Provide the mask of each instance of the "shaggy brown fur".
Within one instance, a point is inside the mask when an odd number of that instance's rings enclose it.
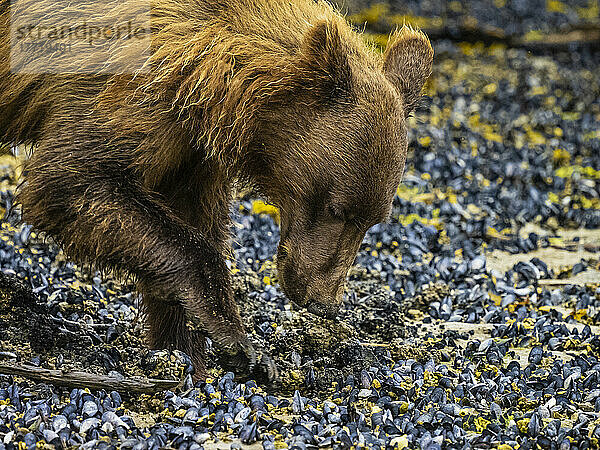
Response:
[[[278,261],[283,290],[294,301],[321,315],[333,316],[341,301],[345,277],[368,227],[387,218],[404,166],[407,145],[405,117],[410,113],[431,70],[433,51],[425,35],[406,27],[394,34],[384,58],[367,46],[330,5],[321,0],[155,0],[152,4],[152,47],[146,66],[149,72],[132,75],[23,75],[10,73],[8,30],[9,0],[0,0],[0,142],[36,145],[26,168],[27,182],[19,196],[25,219],[58,240],[73,258],[130,273],[138,279],[148,316],[150,346],[173,346],[191,353],[201,377],[204,333],[231,357],[225,361],[251,370],[257,355],[247,338],[231,290],[226,262],[229,221],[228,210],[236,184],[250,185],[281,209],[282,229]],[[143,0],[127,0],[102,13],[106,18],[141,9]],[[51,0],[31,0],[33,9],[51,8]],[[260,366],[272,378],[275,370],[265,355]],[[189,321],[201,326],[201,332],[190,332]]]

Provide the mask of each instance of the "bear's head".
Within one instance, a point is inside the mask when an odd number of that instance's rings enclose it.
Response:
[[[334,317],[342,301],[346,275],[354,260],[367,230],[375,224],[386,221],[390,214],[394,195],[402,177],[407,151],[407,118],[419,100],[424,83],[431,73],[433,50],[427,37],[419,31],[404,27],[393,35],[383,57],[369,52],[355,40],[355,35],[338,23],[324,21],[313,26],[306,34],[288,83],[295,85],[287,95],[279,98],[263,115],[254,169],[259,188],[272,203],[279,207],[281,215],[281,237],[277,259],[280,282],[285,293],[294,302],[321,316]]]

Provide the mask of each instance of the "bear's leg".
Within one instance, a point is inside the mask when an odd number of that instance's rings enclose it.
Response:
[[[170,301],[156,296],[152,292],[146,291],[141,287],[142,296],[147,327],[147,339],[149,347],[153,349],[174,348],[182,351],[191,356],[195,371],[193,379],[203,379],[206,375],[206,368],[204,359],[206,355],[206,334],[200,330],[191,330],[186,320],[186,312],[181,302],[174,299]]]
[[[232,189],[229,179],[223,177],[223,170],[213,162],[198,157],[175,170],[163,179],[154,189],[159,192],[169,208],[176,216],[203,236],[219,252],[223,255],[233,256],[229,243],[231,222],[229,214],[232,197]],[[143,295],[148,317],[149,331],[149,339],[153,346],[160,348],[164,347],[164,341],[170,342],[173,338],[169,336],[170,330],[169,325],[165,323],[160,307],[154,308],[150,304],[161,300],[161,295],[146,291]],[[244,366],[243,361],[234,362],[230,355],[221,353],[220,363],[226,367]],[[196,336],[189,339],[195,348],[187,354],[204,354],[204,348],[198,349],[199,341]],[[152,310],[156,310],[156,319],[151,314]],[[196,362],[194,367],[200,367]],[[227,285],[231,284],[228,278]],[[205,344],[204,338],[201,345]],[[185,343],[183,347],[190,345]],[[187,336],[181,337],[186,340]]]
[[[138,279],[146,290],[153,293],[153,298],[148,300],[151,305],[155,344],[168,342],[184,346],[183,350],[189,350],[190,332],[183,324],[182,311],[169,304],[157,304],[162,299],[179,302],[185,315],[185,320],[207,333],[221,354],[222,362],[227,368],[250,373],[257,361],[257,354],[247,337],[229,285],[229,273],[224,256],[199,232],[177,217],[161,198],[126,177],[88,177],[77,171],[58,173],[57,164],[47,158],[36,169],[35,162],[29,173],[27,185],[21,197],[26,220],[55,236],[64,246],[67,253],[78,259],[95,262],[103,266],[128,271]],[[274,376],[276,372],[271,361],[266,356],[261,359],[259,375]],[[158,319],[162,309],[163,313],[172,313]]]

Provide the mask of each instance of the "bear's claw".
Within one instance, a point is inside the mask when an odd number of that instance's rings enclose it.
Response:
[[[272,359],[262,350],[257,351],[248,338],[246,338],[238,342],[225,348],[218,352],[218,359],[222,367],[235,373],[240,377],[245,379],[250,378],[255,378],[259,381],[266,382],[274,381],[278,376],[278,371],[276,366]]]

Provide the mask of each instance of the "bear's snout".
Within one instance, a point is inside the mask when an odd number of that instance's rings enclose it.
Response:
[[[335,319],[340,309],[339,305],[327,305],[319,302],[315,300],[308,302],[307,309],[308,311],[318,316],[328,319]]]
[[[287,297],[295,304],[321,317],[332,319],[336,317],[343,298],[344,284],[345,277],[332,280],[320,273],[300,270],[297,264],[291,259],[278,257],[279,275],[281,286]]]
[[[316,283],[308,287],[308,293],[306,305],[307,310],[312,313],[321,317],[332,319],[336,317],[339,311],[343,298],[345,283],[345,277],[341,279],[335,280],[322,279],[320,283]]]
[[[309,226],[298,226],[306,222],[306,218],[298,219],[290,215],[282,214],[282,227],[281,238],[277,256],[277,265],[280,284],[286,296],[295,304],[321,317],[331,319],[336,317],[343,301],[347,273],[352,264],[365,233],[354,226],[348,226],[343,222],[322,221],[313,223]]]

